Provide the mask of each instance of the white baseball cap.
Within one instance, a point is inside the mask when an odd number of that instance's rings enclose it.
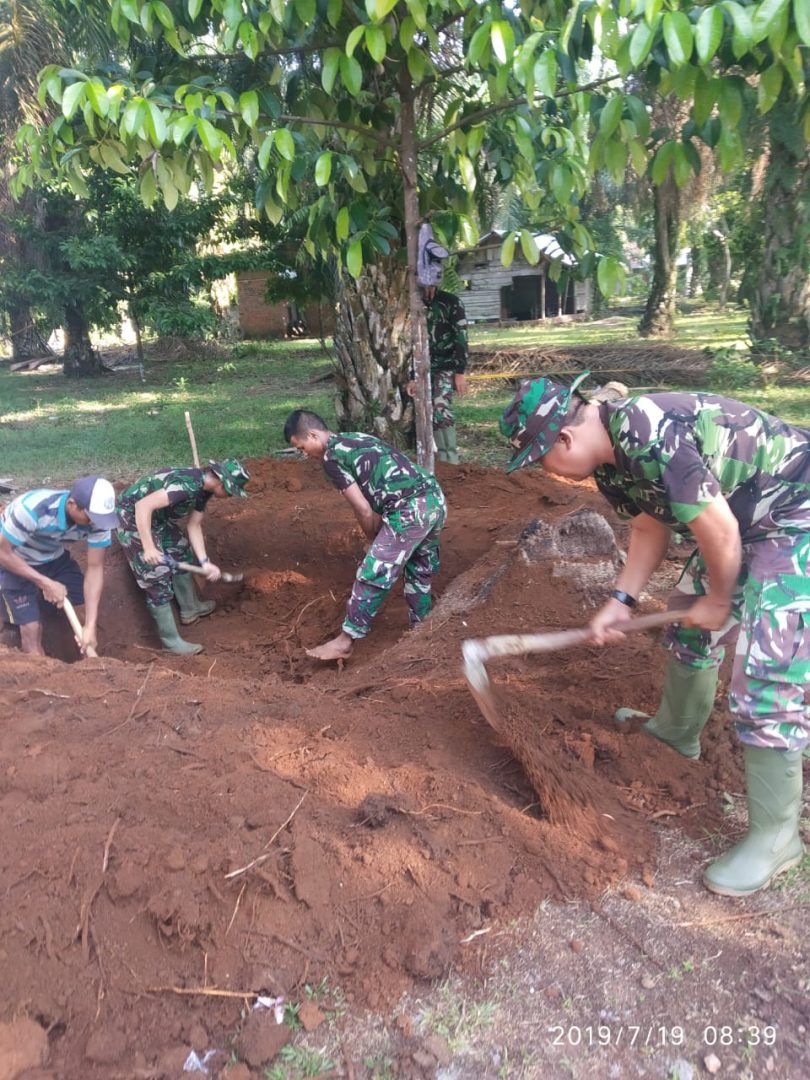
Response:
[[[117,527],[119,523],[115,508],[115,492],[113,486],[108,480],[95,476],[85,476],[76,480],[72,486],[69,494],[79,508],[87,512],[94,527],[101,530],[107,530]]]

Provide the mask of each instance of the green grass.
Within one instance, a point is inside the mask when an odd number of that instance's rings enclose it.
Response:
[[[284,448],[282,426],[288,412],[303,402],[334,421],[332,384],[307,382],[311,376],[327,369],[328,361],[312,341],[237,345],[233,358],[223,361],[155,361],[147,364],[147,383],[142,385],[135,370],[88,380],[67,380],[59,371],[15,373],[0,369],[0,472],[22,484],[66,482],[78,474],[100,472],[112,478],[128,477],[161,465],[184,465],[192,461],[183,412],[190,411],[201,460],[231,455],[264,456]]]
[[[264,456],[283,450],[282,425],[288,411],[303,403],[334,422],[333,384],[308,380],[328,369],[328,360],[313,341],[240,343],[225,360],[149,360],[146,383],[142,385],[135,370],[88,380],[66,380],[57,368],[44,372],[14,373],[0,367],[0,475],[12,477],[22,486],[64,483],[83,473],[100,472],[114,479],[130,478],[161,465],[183,465],[192,461],[183,415],[190,410],[202,460],[230,455]],[[476,326],[471,331],[471,344],[524,345],[622,344],[641,341],[635,331],[637,314],[619,313],[595,322],[505,327]],[[468,396],[456,399],[461,459],[502,467],[510,455],[496,424],[514,389],[508,381],[494,384],[473,384]],[[734,309],[724,313],[705,307],[680,314],[672,342],[694,348],[730,346],[745,339],[745,313]],[[810,387],[724,390],[794,422],[810,426]]]

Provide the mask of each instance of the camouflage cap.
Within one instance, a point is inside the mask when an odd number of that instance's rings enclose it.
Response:
[[[550,378],[544,377],[524,382],[516,395],[503,414],[499,424],[501,433],[509,439],[516,452],[507,467],[507,473],[536,461],[549,451],[556,441],[564,422],[573,392],[590,375],[588,370],[576,377],[569,387]]]
[[[247,497],[247,493],[244,489],[251,476],[241,462],[235,459],[227,459],[220,462],[210,461],[209,466],[211,470],[221,481],[226,492],[232,496]]]

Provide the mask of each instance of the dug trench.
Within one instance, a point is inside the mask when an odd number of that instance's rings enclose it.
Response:
[[[621,544],[625,535],[591,485],[556,483],[535,470],[510,476],[474,466],[446,467],[439,474],[450,504],[433,615],[409,632],[401,589],[390,596],[373,632],[341,671],[309,660],[304,650],[336,631],[364,543],[349,510],[312,463],[253,461],[250,499],[215,502],[206,517],[209,552],[223,568],[250,571],[244,585],[205,587],[220,603],[215,614],[183,632],[206,647],[200,656],[179,659],[161,652],[120,551],[111,551],[100,628],[101,659],[79,660],[61,619],[49,623],[49,647],[64,658],[32,662],[10,647],[0,651],[0,898],[0,1021],[25,1015],[46,1031],[53,1077],[182,1076],[175,1049],[193,1044],[195,1022],[221,1047],[239,1030],[245,1005],[258,991],[296,1001],[304,987],[328,979],[349,1001],[384,1010],[412,985],[473,962],[476,949],[459,945],[479,929],[533,911],[541,901],[591,897],[620,880],[655,882],[657,826],[698,833],[718,827],[722,791],[741,791],[739,761],[725,712],[718,706],[707,730],[702,761],[691,763],[637,731],[619,732],[610,719],[618,704],[654,709],[665,663],[657,637],[645,633],[616,646],[493,662],[490,669],[513,745],[504,746],[479,714],[461,673],[460,644],[464,638],[583,625],[614,574],[615,549],[554,542],[576,535],[588,509],[607,515]],[[681,560],[676,552],[646,599],[647,610],[660,608]],[[543,785],[544,769],[556,777],[552,791]]]

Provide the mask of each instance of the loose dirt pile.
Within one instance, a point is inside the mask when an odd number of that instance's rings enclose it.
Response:
[[[295,999],[325,977],[351,1000],[377,1007],[392,1003],[414,981],[436,978],[475,955],[462,941],[486,926],[532,910],[542,899],[590,896],[627,875],[652,883],[655,855],[653,820],[698,830],[716,825],[716,795],[742,784],[722,711],[709,723],[704,760],[692,764],[640,734],[617,733],[609,718],[618,704],[655,707],[664,661],[655,639],[646,635],[618,646],[492,663],[490,669],[505,709],[532,747],[538,769],[553,754],[579,818],[576,831],[552,825],[524,772],[479,715],[461,674],[460,641],[471,636],[581,625],[599,596],[598,557],[584,555],[573,569],[556,559],[530,560],[514,542],[533,518],[552,524],[581,507],[607,510],[589,486],[557,484],[536,472],[512,476],[464,465],[439,472],[450,503],[437,608],[425,625],[409,633],[401,591],[390,597],[377,626],[342,672],[317,666],[303,651],[337,629],[363,543],[350,512],[314,464],[253,462],[253,499],[218,503],[208,516],[209,551],[224,568],[253,570],[243,587],[215,586],[219,611],[185,633],[206,646],[203,655],[181,660],[154,651],[157,644],[120,552],[113,552],[101,623],[99,660],[31,662],[12,650],[0,651],[0,971],[0,1022],[26,1015],[48,1032],[52,1075],[91,1079],[181,1075],[180,1049],[223,1047],[239,1028],[246,997],[259,992]],[[50,648],[66,658],[74,648],[68,631],[57,621],[49,626]]]

